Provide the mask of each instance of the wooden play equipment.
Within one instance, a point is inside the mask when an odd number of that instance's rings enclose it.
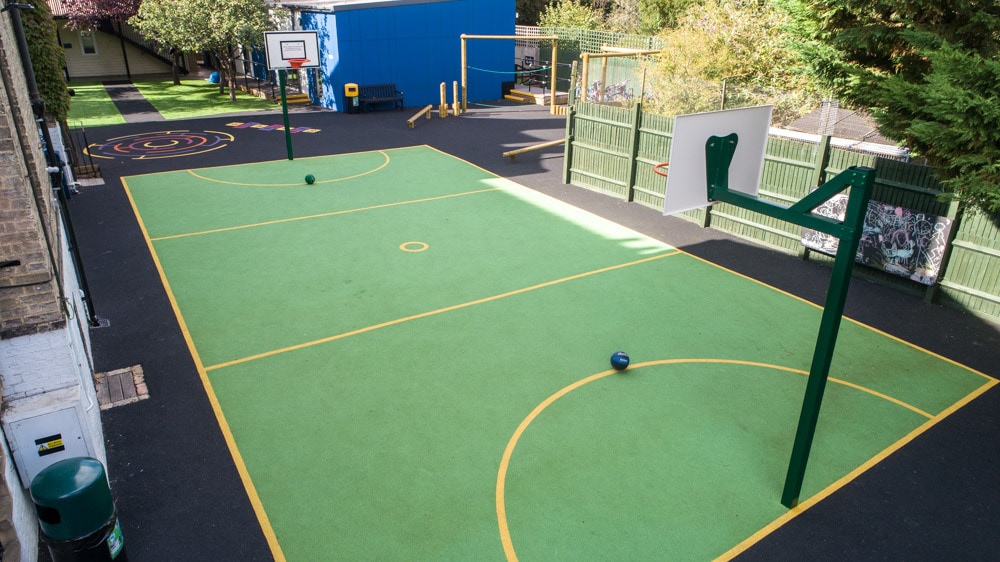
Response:
[[[502,157],[509,158],[511,162],[514,162],[516,156],[525,153],[552,147],[561,145],[565,143],[565,139],[560,139],[558,140],[545,142],[502,153]]]
[[[461,89],[462,93],[461,112],[465,113],[467,109],[467,90],[468,82],[467,73],[468,69],[467,52],[467,40],[516,40],[520,39],[543,40],[552,40],[551,63],[551,79],[552,93],[550,103],[550,113],[557,114],[555,88],[557,81],[558,36],[541,36],[529,37],[514,35],[475,35],[461,34],[461,63],[462,67],[461,78]]]
[[[425,116],[429,120],[431,117],[431,111],[434,105],[427,105],[422,109],[415,114],[407,121],[409,128],[414,128],[416,122],[420,117]]]

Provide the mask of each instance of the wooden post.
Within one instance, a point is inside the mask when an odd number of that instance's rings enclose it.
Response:
[[[447,103],[446,98],[446,91],[447,91],[445,82],[440,82],[440,96],[439,113],[439,117],[443,118],[447,117],[448,111]]]
[[[583,53],[582,56],[581,85],[581,94],[584,101],[589,101],[589,86],[588,73],[590,56],[589,53]]]
[[[567,106],[573,106],[576,102],[576,87],[578,76],[579,67],[578,62],[574,60],[572,65],[569,90],[567,94]]]
[[[557,68],[558,46],[558,39],[552,39],[552,58],[551,62],[552,68],[550,94],[551,95],[550,102],[550,114],[555,115],[556,111],[557,83]]]
[[[454,116],[459,116],[461,112],[461,105],[459,101],[459,89],[457,81],[453,81],[453,102],[452,111]]]
[[[560,139],[558,140],[545,142],[509,151],[503,152],[501,157],[510,158],[510,162],[514,162],[517,155],[533,151],[552,147],[560,145],[564,143],[566,139]]]
[[[608,57],[601,57],[601,87],[597,89],[597,102],[600,103],[604,101],[604,92],[606,92],[608,87]]]
[[[461,34],[461,87],[462,93],[461,112],[463,113],[467,111],[467,39],[465,34]]]

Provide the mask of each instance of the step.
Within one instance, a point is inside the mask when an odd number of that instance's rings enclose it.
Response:
[[[286,95],[286,104],[312,104],[311,100],[308,94],[292,94],[290,95]]]

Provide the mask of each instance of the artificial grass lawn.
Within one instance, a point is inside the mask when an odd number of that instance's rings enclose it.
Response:
[[[124,124],[126,122],[111,99],[104,87],[100,82],[69,83],[69,87],[76,93],[71,99],[69,115],[67,120],[70,127],[77,128]]]
[[[237,90],[235,102],[229,101],[228,90],[224,88],[224,93],[219,94],[219,85],[198,79],[182,80],[180,85],[174,85],[172,80],[134,82],[135,86],[166,120],[171,120],[205,116],[236,112],[275,109],[276,105],[265,100]]]

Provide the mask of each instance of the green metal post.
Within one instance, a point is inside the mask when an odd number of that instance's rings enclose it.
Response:
[[[568,184],[571,182],[572,163],[573,163],[574,122],[576,115],[576,107],[570,104],[567,111],[564,148],[564,163],[562,179],[563,183]]]
[[[640,140],[640,128],[642,115],[640,102],[636,102],[632,108],[631,114],[632,126],[630,138],[628,146],[629,158],[629,169],[626,181],[626,187],[625,200],[630,202],[634,200],[635,188],[638,164],[638,156]]]
[[[286,70],[282,68],[278,70],[279,82],[283,115],[283,122],[284,126],[286,143],[288,160],[293,160],[292,142],[291,137],[290,126],[286,94]]]
[[[799,420],[781,502],[789,508],[797,505],[838,335],[859,243],[863,233],[864,219],[875,181],[875,169],[860,167],[853,167],[839,174],[793,205],[785,207],[772,202],[729,190],[728,185],[729,168],[738,143],[738,135],[732,134],[724,137],[711,136],[706,143],[706,163],[708,199],[728,203],[836,237],[839,243]],[[812,210],[848,187],[851,189],[844,221],[838,222],[812,214]]]
[[[859,178],[861,185],[853,185],[845,215],[844,225],[848,227],[849,235],[840,238],[808,380],[781,500],[783,505],[790,508],[797,506],[803,482],[807,463],[817,424],[822,400],[830,369],[852,275],[858,246],[863,232],[864,219],[875,179],[874,170],[865,168],[857,171],[864,178]]]

